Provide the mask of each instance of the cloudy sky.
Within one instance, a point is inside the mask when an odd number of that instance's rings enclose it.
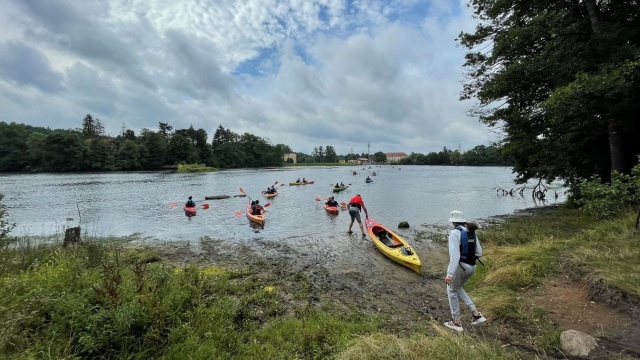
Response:
[[[111,136],[119,133],[123,125],[137,132],[142,128],[157,130],[159,121],[168,123],[176,129],[192,127],[205,129],[211,137],[219,125],[241,134],[247,131],[275,143],[289,144],[295,151],[310,153],[314,147],[332,145],[339,154],[367,151],[367,142],[371,152],[438,152],[444,147],[466,151],[477,145],[488,145],[496,136],[466,112],[474,102],[459,102],[464,51],[454,40],[461,31],[471,31],[475,25],[465,0],[72,0],[3,0],[0,15],[0,120],[54,128],[79,128],[86,113],[100,119]]]

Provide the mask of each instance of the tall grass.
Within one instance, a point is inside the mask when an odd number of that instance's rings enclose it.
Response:
[[[415,335],[409,338],[400,338],[393,335],[377,334],[361,337],[356,341],[344,352],[336,358],[342,360],[417,360],[428,359],[439,360],[462,359],[516,359],[516,355],[505,352],[493,343],[486,341],[482,341],[466,335],[458,335],[446,330],[437,327],[437,336],[428,336],[421,334]]]
[[[73,248],[63,248],[55,246],[33,247],[28,251],[4,248],[0,249],[2,271],[0,278],[0,352],[7,359],[42,358],[62,359],[66,358],[141,359],[157,358],[184,359],[187,354],[191,359],[325,358],[341,349],[354,335],[372,333],[381,325],[377,318],[315,309],[300,309],[294,318],[286,314],[285,300],[276,283],[265,286],[265,281],[246,273],[242,274],[215,267],[202,268],[192,267],[178,268],[159,262],[154,254],[134,248],[120,248],[90,242]]]
[[[640,261],[640,235],[631,236],[634,223],[634,214],[629,213],[613,220],[599,221],[579,211],[566,208],[552,208],[533,215],[511,218],[499,227],[483,230],[482,235],[485,266],[478,266],[478,274],[469,283],[475,298],[485,314],[494,319],[501,319],[519,324],[525,324],[528,328],[537,329],[538,345],[544,350],[551,350],[559,345],[559,330],[550,325],[543,309],[532,308],[524,297],[549,277],[557,276],[559,271],[576,270],[585,281],[592,283],[599,282],[602,286],[619,289],[624,296],[640,300]]]

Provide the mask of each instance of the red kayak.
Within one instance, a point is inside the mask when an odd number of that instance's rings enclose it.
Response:
[[[336,206],[328,206],[325,202],[324,207],[324,209],[328,212],[332,214],[338,214],[339,212],[339,208]]]
[[[185,215],[188,216],[195,216],[196,214],[196,207],[190,207],[184,206]]]

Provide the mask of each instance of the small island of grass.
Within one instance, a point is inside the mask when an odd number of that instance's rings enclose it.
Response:
[[[178,167],[177,172],[208,172],[217,171],[217,168],[213,167],[206,166],[205,164],[179,164]]]

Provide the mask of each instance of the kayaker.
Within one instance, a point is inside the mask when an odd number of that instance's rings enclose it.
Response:
[[[255,215],[262,215],[263,209],[264,208],[260,205],[259,204],[259,200],[255,200],[255,203],[252,208],[252,214]]]
[[[335,188],[340,188],[340,184],[338,183],[336,183]]]
[[[359,224],[363,238],[366,238],[360,215],[361,210],[364,209],[366,218],[368,218],[368,213],[360,194],[357,195],[350,199],[348,206],[349,212],[351,219],[348,231],[348,234],[352,234],[352,227],[355,219]]]
[[[338,202],[336,201],[335,200],[333,196],[329,196],[327,200],[326,205],[329,206],[337,207],[338,206]]]
[[[300,179],[299,177],[296,181],[296,183],[300,183]]]
[[[307,182],[305,177],[304,179],[303,177],[302,182],[305,183]]]
[[[196,207],[196,205],[195,201],[192,200],[192,196],[190,196],[189,195],[188,200],[185,204],[186,207]]]
[[[482,314],[478,311],[472,300],[463,288],[464,284],[469,280],[476,270],[476,261],[482,254],[482,249],[478,238],[475,232],[479,228],[476,224],[465,221],[462,211],[451,211],[449,221],[452,222],[455,228],[449,233],[448,242],[450,260],[444,280],[447,285],[447,292],[452,316],[451,320],[444,323],[445,326],[459,332],[463,331],[461,320],[460,307],[459,300],[462,300],[472,312],[471,325],[477,325],[486,321]]]
[[[340,186],[341,187],[345,187],[345,186],[341,181]]]

